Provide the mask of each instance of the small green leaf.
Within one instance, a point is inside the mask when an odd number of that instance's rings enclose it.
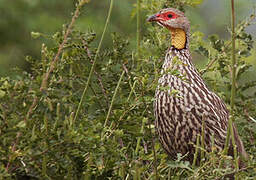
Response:
[[[6,92],[2,90],[0,90],[0,98],[3,98],[6,94]]]
[[[25,121],[20,121],[16,126],[20,128],[24,128],[26,126]]]
[[[32,30],[31,35],[31,37],[35,39],[39,38],[41,35],[41,33],[37,32],[33,32]]]

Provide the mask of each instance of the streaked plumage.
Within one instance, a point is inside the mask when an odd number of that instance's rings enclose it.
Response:
[[[189,37],[190,25],[188,20],[182,12],[172,8],[168,8],[162,10],[158,13],[150,17],[148,21],[154,21],[170,30],[172,34],[172,45],[167,51],[161,72],[161,76],[158,82],[158,88],[156,89],[154,107],[155,119],[155,125],[159,139],[163,147],[170,156],[175,160],[177,153],[185,154],[188,153],[187,159],[191,161],[193,160],[197,135],[201,135],[202,125],[203,118],[205,123],[205,147],[209,152],[211,149],[211,138],[214,138],[214,143],[218,150],[223,150],[227,133],[229,113],[223,101],[214,92],[210,91],[193,65],[189,49]],[[246,156],[243,144],[238,135],[235,126],[233,126],[235,134],[236,143],[238,147],[238,152]],[[178,71],[180,75],[172,75],[174,70]]]

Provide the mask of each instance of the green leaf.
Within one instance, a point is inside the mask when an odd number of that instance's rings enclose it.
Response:
[[[0,90],[0,98],[3,98],[6,94],[6,92],[2,90]]]
[[[25,121],[20,121],[16,126],[20,128],[24,128],[26,125]]]

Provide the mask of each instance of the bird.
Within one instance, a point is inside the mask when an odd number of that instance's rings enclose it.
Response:
[[[225,141],[227,136],[228,126],[229,112],[223,100],[215,93],[209,89],[192,62],[191,54],[189,49],[190,23],[187,17],[180,10],[173,8],[166,8],[147,18],[147,22],[155,22],[161,26],[168,29],[171,34],[171,43],[166,53],[158,81],[158,85],[155,92],[154,108],[155,124],[156,132],[163,148],[172,159],[177,159],[177,154],[185,155],[185,159],[192,163],[195,155],[197,136],[204,134],[204,147],[206,151],[210,152],[213,146],[219,151],[223,150],[225,146]],[[243,143],[234,124],[232,126],[234,134],[237,152],[246,159],[247,155]],[[229,143],[228,155],[233,156],[233,152],[232,143]]]

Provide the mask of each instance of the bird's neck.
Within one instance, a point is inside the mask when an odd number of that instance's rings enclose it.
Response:
[[[163,71],[165,71],[169,69],[182,69],[184,67],[193,67],[194,69],[194,66],[191,61],[191,56],[189,51],[190,50],[185,48],[183,49],[178,49],[173,46],[168,49],[168,50],[165,57],[165,60],[162,67],[163,69]]]
[[[189,29],[186,31],[182,29],[178,28],[169,28],[171,32],[172,38],[172,46],[168,49],[163,66],[163,72],[171,68],[172,69],[183,69],[183,67],[190,67],[194,70],[194,66],[191,61],[191,58],[189,50],[189,34],[188,36]],[[181,63],[177,63],[175,59],[177,58]]]
[[[172,41],[172,46],[179,50],[186,48],[188,48],[188,37],[186,33],[183,29],[177,28],[170,28]]]

